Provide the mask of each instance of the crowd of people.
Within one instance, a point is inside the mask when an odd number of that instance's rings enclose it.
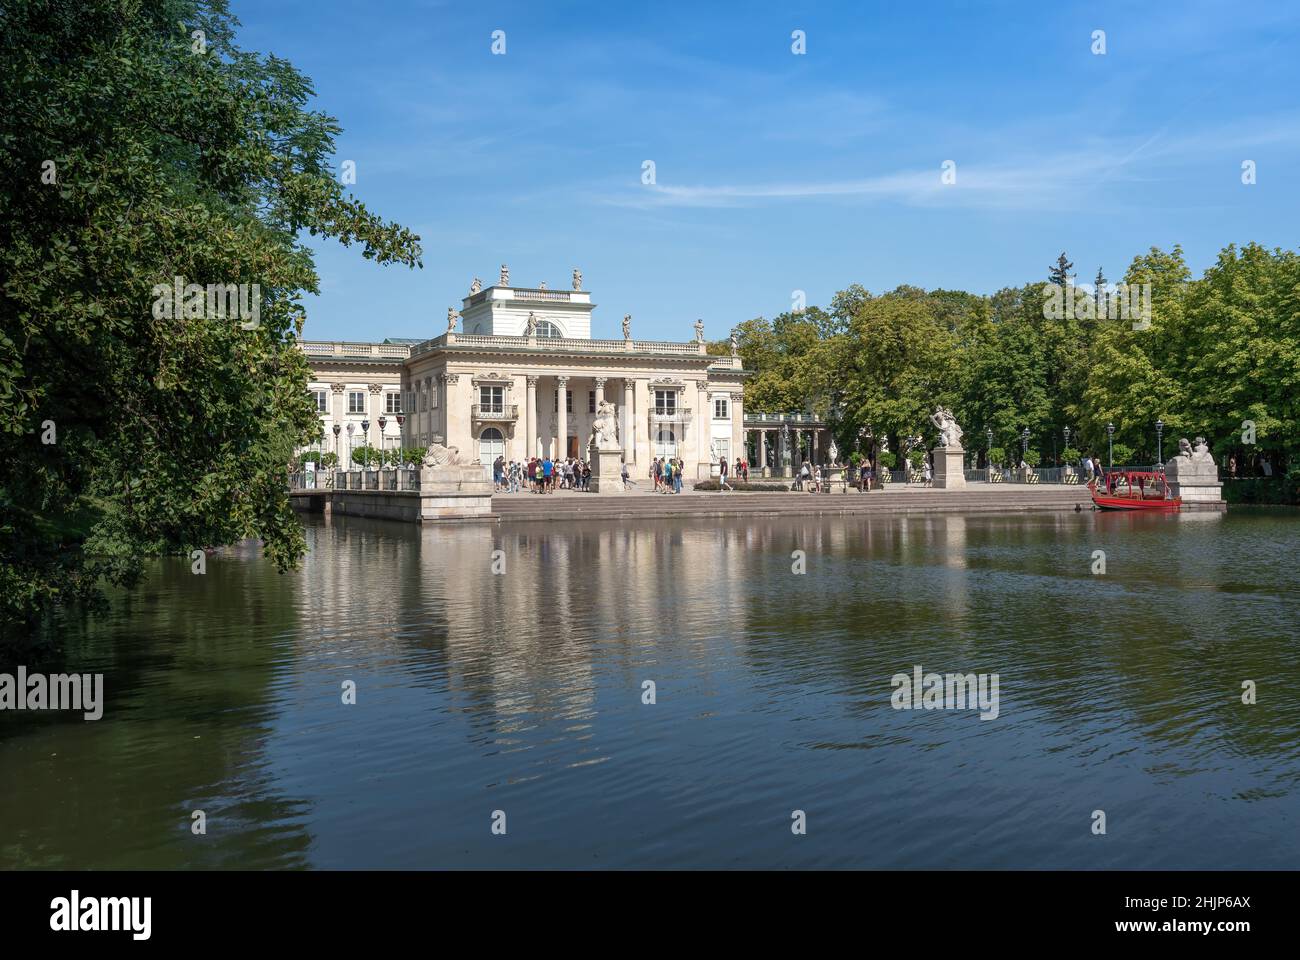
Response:
[[[575,458],[553,460],[549,457],[534,457],[526,462],[505,460],[504,456],[498,456],[493,465],[494,491],[504,493],[516,493],[526,490],[531,493],[542,494],[553,493],[558,490],[590,491],[591,463]],[[623,464],[622,477],[625,486],[630,483],[627,468]]]

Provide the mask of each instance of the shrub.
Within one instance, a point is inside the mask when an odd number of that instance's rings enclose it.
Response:
[[[356,447],[352,452],[351,460],[354,465],[367,466],[372,466],[379,465],[381,461],[381,455],[379,450],[371,445]]]
[[[1066,447],[1062,452],[1062,458],[1067,463],[1076,463],[1080,460],[1082,455],[1079,450],[1072,447]]]
[[[989,465],[999,466],[1004,465],[1006,458],[1006,453],[1004,448],[1000,447],[991,447],[988,452]]]
[[[1038,451],[1031,448],[1024,453],[1024,461],[1028,466],[1036,468],[1041,464],[1041,455]]]
[[[879,465],[887,469],[894,469],[897,464],[897,455],[892,452],[883,452],[879,454],[877,458]]]

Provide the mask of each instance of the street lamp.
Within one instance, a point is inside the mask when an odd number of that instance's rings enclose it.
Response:
[[[1162,435],[1164,424],[1162,419],[1158,419],[1155,424],[1157,435],[1157,464],[1162,464]]]
[[[368,469],[368,459],[369,449],[368,432],[370,424],[369,419],[363,419],[361,425],[363,440],[363,468]]]
[[[377,420],[381,435],[381,451],[380,466],[382,469],[385,465],[385,459],[384,455],[385,447],[385,431],[387,420],[386,416],[380,415]]]
[[[339,423],[335,423],[332,428],[332,431],[335,439],[334,442],[334,452],[337,460],[339,460],[339,437],[342,429]]]
[[[346,427],[346,431],[349,437],[348,448],[349,455],[344,469],[349,471],[352,464],[353,444],[353,437],[355,426],[353,423],[349,422]]]
[[[1027,447],[1031,433],[1027,427],[1023,429],[1021,436],[1022,444],[1022,462],[1025,462],[1027,455]]]
[[[991,469],[993,465],[991,461],[991,452],[993,440],[993,432],[991,428],[986,428],[987,443],[986,450],[986,467]]]
[[[1064,445],[1067,450],[1069,450],[1071,429],[1067,426],[1063,427],[1064,441]]]
[[[1108,422],[1107,426],[1108,440],[1108,455],[1109,467],[1113,469],[1113,436],[1115,429],[1113,422]]]
[[[399,411],[396,415],[396,420],[399,430],[399,458],[402,465],[405,465],[404,455],[405,449],[401,444],[402,436],[402,428],[406,417]]]

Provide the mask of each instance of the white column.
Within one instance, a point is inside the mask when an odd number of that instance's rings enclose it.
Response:
[[[625,462],[631,464],[635,462],[635,452],[636,446],[633,428],[633,380],[628,377],[623,377],[623,427],[622,442]]]
[[[526,404],[526,444],[525,461],[537,455],[537,424],[536,389],[538,377],[530,375],[527,378]]]
[[[558,453],[553,458],[567,458],[567,385],[569,380],[568,376],[559,376],[557,380],[557,428],[558,438],[557,443]]]
[[[605,401],[604,389],[607,378],[603,377],[598,377],[594,379],[597,410],[599,410],[599,404]]]

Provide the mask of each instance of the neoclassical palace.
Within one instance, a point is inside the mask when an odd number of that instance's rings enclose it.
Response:
[[[682,458],[689,477],[708,477],[711,464],[741,457],[755,463],[783,464],[782,435],[794,453],[817,457],[823,424],[803,415],[744,415],[744,385],[747,375],[733,346],[730,356],[707,354],[702,321],[695,321],[693,340],[651,341],[632,338],[630,316],[624,316],[621,341],[591,339],[592,298],[575,269],[570,290],[512,286],[504,265],[498,283],[486,288],[475,278],[459,312],[449,309],[447,331],[434,339],[363,342],[303,341],[313,372],[312,389],[323,430],[318,446],[349,463],[351,450],[366,445],[416,447],[438,441],[488,466],[500,455],[511,461],[536,456],[587,458],[586,449],[599,402],[615,405],[622,456],[636,470],[663,456]]]

